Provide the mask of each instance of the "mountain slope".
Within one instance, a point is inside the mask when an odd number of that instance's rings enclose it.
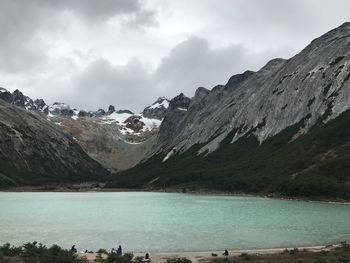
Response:
[[[47,120],[46,117],[38,113],[33,113],[0,100],[0,186],[30,185],[65,182],[94,181],[102,178],[109,173],[99,164],[88,156],[71,136],[66,133],[63,129]]]
[[[41,99],[33,100],[18,90],[16,90],[12,93],[3,88],[0,88],[0,99],[29,111],[46,115],[48,120],[57,125],[73,136],[88,155],[100,163],[109,170],[114,172],[124,170],[134,166],[140,162],[151,150],[154,145],[156,135],[168,107],[169,101],[163,97],[159,98],[151,105],[146,107],[141,114],[136,114],[128,110],[115,110],[114,106],[110,105],[107,111],[101,109],[94,111],[77,110],[64,103],[56,102],[49,106]]]
[[[263,193],[276,193],[289,196],[336,197],[350,199],[350,131],[349,127],[350,119],[350,109],[326,124],[316,125],[306,134],[295,139],[295,135],[306,123],[307,119],[302,120],[298,123],[269,138],[261,144],[252,132],[239,139],[234,143],[230,143],[236,131],[233,131],[223,140],[217,150],[209,154],[198,155],[197,152],[203,144],[194,145],[187,152],[174,154],[168,161],[162,163],[165,153],[153,156],[150,160],[122,173],[117,174],[108,186],[119,187],[181,188],[194,189],[203,189],[236,192]]]
[[[349,119],[350,97],[350,23],[346,23],[314,40],[297,55],[288,60],[274,59],[257,72],[248,71],[231,77],[226,85],[219,85],[210,90],[199,88],[192,99],[188,98],[181,94],[170,101],[168,110],[158,132],[156,144],[153,154],[149,159],[130,170],[116,175],[110,185],[134,186],[167,187],[189,186],[196,188],[205,188],[229,191],[262,192],[278,192],[286,195],[329,196],[349,198],[349,169],[346,161],[349,156],[348,135],[350,130],[346,123]]]
[[[170,151],[175,147],[177,151],[185,151],[195,144],[206,143],[200,151],[214,151],[232,129],[237,129],[234,141],[253,130],[260,143],[311,114],[302,132],[305,132],[317,122],[320,116],[324,115],[324,121],[334,118],[349,107],[350,93],[350,23],[346,23],[341,26],[327,33],[314,41],[297,55],[288,60],[274,59],[257,72],[246,72],[232,77],[226,85],[214,87],[211,91],[202,88],[198,89],[185,112],[181,112],[176,109],[172,111],[172,101],[160,129],[157,142],[158,151]]]

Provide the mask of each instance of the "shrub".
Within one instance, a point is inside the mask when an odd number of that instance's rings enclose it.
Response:
[[[289,254],[291,254],[292,255],[297,253],[298,251],[299,253],[299,249],[297,248],[295,248],[291,250],[290,249]]]
[[[102,254],[108,254],[108,251],[105,249],[100,249],[102,248],[98,249],[97,253]]]
[[[14,247],[7,243],[0,247],[0,254],[11,257],[16,256],[22,258],[24,263],[88,263],[87,258],[80,258],[68,250],[63,249],[55,244],[49,248],[35,241],[31,243],[27,243],[22,246],[18,247]],[[0,263],[4,262],[0,257]]]
[[[35,241],[31,243],[27,243],[23,245],[23,250],[21,255],[26,258],[31,258],[40,257],[44,254],[47,249],[46,246],[42,245],[42,244]]]
[[[174,258],[167,259],[167,261],[165,262],[170,263],[192,263],[192,261],[184,257],[181,258],[177,257],[172,257]]]
[[[144,259],[144,257],[142,256],[138,256],[132,259],[134,260],[130,261],[133,263],[142,263]]]
[[[131,253],[126,253],[122,256],[112,253],[110,254],[109,254],[105,262],[108,263],[130,263],[133,258],[133,254]]]
[[[0,246],[0,252],[5,256],[15,256],[20,255],[22,251],[22,247],[18,247],[12,246],[8,243],[7,243],[2,246]]]

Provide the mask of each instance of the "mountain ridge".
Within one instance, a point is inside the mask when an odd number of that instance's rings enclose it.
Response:
[[[73,138],[58,126],[48,121],[39,114],[28,111],[20,107],[12,105],[0,100],[0,187],[20,185],[33,185],[51,183],[67,183],[83,181],[94,181],[99,180],[108,176],[109,172],[87,155]]]
[[[202,182],[206,188],[230,191],[261,192],[279,192],[284,195],[297,196],[331,195],[349,199],[350,184],[347,161],[343,157],[348,155],[348,138],[343,135],[349,133],[346,125],[350,112],[350,23],[346,23],[314,40],[298,54],[287,60],[274,58],[257,72],[248,72],[232,76],[225,86],[219,85],[210,90],[199,88],[186,106],[186,112],[169,107],[156,138],[156,146],[148,159],[133,168],[115,175],[109,186],[126,186],[158,188],[171,187],[197,188]]]
[[[330,31],[314,40],[299,53],[289,59],[276,58],[269,61],[258,72],[248,71],[234,75],[223,85],[217,85],[210,90],[200,86],[191,99],[182,93],[170,100],[161,97],[138,114],[126,110],[118,111],[111,105],[108,109],[81,113],[57,104],[58,114],[48,106],[47,121],[52,122],[75,139],[86,153],[114,174],[107,179],[107,187],[132,187],[154,189],[167,187],[204,188],[228,191],[265,192],[276,192],[290,196],[327,196],[349,198],[350,186],[349,170],[347,163],[350,151],[348,147],[350,135],[347,126],[350,114],[350,23],[345,23],[339,27]],[[0,89],[0,96],[9,101],[9,94]],[[19,107],[26,108],[26,104],[14,99]],[[39,116],[46,113],[39,110]],[[31,101],[24,96],[25,101]]]

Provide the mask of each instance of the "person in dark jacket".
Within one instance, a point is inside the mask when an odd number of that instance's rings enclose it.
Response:
[[[122,253],[122,249],[121,245],[119,245],[117,251],[117,255],[120,255],[121,257]]]
[[[77,253],[77,249],[76,249],[74,244],[71,248],[71,252],[73,253]]]

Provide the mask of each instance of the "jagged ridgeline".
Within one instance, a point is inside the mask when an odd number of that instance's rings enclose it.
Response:
[[[350,169],[349,165],[350,105],[350,23],[346,23],[313,41],[305,49],[290,59],[274,59],[257,72],[247,72],[232,77],[226,85],[219,85],[210,90],[199,88],[191,100],[181,95],[172,100],[157,135],[154,151],[152,156],[134,168],[115,175],[109,186],[137,187],[171,187],[204,188],[231,191],[258,192],[272,192],[296,196],[327,196],[350,198]]]
[[[170,100],[161,97],[140,113],[134,113],[128,110],[117,110],[112,105],[106,110],[100,109],[96,111],[76,110],[63,103],[55,103],[49,107],[43,100],[33,100],[18,91],[12,93],[0,88],[0,98],[5,101],[0,103],[0,174],[3,184],[40,184],[67,181],[107,181],[107,187],[170,188],[203,189],[238,192],[268,192],[294,196],[320,196],[350,198],[350,143],[350,23],[346,23],[313,41],[297,55],[289,59],[273,59],[257,72],[248,71],[231,77],[225,85],[218,85],[212,89],[198,88],[192,99],[181,94]],[[113,174],[106,177],[109,170]]]
[[[93,181],[108,175],[108,171],[102,167],[99,163],[89,157],[72,137],[55,124],[49,121],[44,117],[0,100],[0,187],[24,185],[38,185],[52,183],[68,183],[86,181]]]

